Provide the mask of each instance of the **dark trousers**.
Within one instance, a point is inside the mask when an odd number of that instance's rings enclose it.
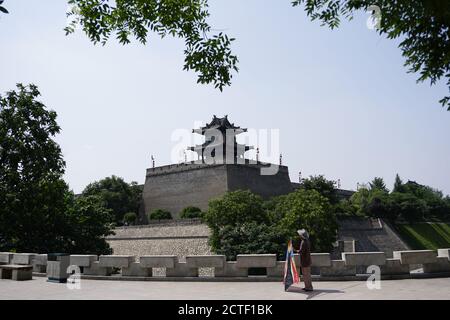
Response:
[[[305,286],[306,289],[313,289],[311,275],[311,267],[301,267],[301,270],[302,276]]]

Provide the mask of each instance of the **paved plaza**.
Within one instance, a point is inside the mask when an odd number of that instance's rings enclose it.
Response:
[[[450,278],[387,280],[381,281],[381,289],[368,290],[365,281],[352,281],[318,282],[314,283],[315,291],[308,293],[304,292],[298,287],[291,287],[289,292],[284,292],[282,283],[274,282],[180,282],[158,281],[121,281],[89,280],[81,279],[81,289],[68,289],[66,284],[51,283],[42,277],[34,277],[33,280],[20,282],[9,280],[0,280],[0,299],[85,299],[89,300],[100,299],[144,299],[155,300],[159,299],[176,300],[187,300],[193,299],[200,300],[219,299],[223,300],[240,299],[264,300],[269,299],[296,300],[315,299],[346,299],[367,299],[371,300],[384,299],[441,299],[450,300]]]

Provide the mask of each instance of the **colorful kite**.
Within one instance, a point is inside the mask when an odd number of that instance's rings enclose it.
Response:
[[[285,291],[287,291],[290,286],[295,283],[299,283],[299,276],[296,267],[294,259],[294,252],[292,242],[292,240],[289,240],[287,247],[286,258],[284,274],[284,279]]]

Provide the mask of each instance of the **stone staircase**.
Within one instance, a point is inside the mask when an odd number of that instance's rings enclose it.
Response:
[[[392,257],[394,251],[408,250],[409,249],[405,242],[400,238],[390,225],[381,219],[371,218],[346,218],[338,221],[339,225],[338,234],[338,240],[350,241],[355,239],[355,248],[356,252],[368,252],[381,251],[385,252],[388,258]]]

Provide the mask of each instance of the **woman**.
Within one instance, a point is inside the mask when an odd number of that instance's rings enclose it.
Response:
[[[302,289],[305,291],[313,291],[311,276],[311,261],[310,246],[309,235],[305,228],[297,231],[301,239],[300,250],[299,249],[300,257],[300,261],[301,273],[303,277],[303,280],[305,284],[305,288]]]

